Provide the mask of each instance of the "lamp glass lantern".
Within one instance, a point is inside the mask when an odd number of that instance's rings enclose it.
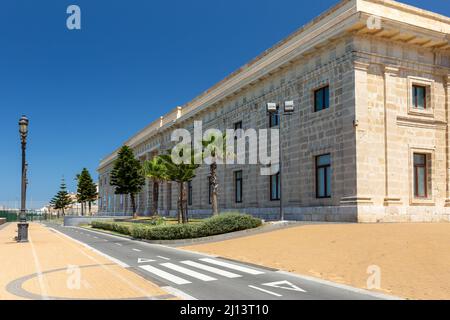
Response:
[[[29,120],[28,119],[26,116],[22,116],[20,120],[19,121],[19,131],[23,140],[27,137],[28,131]]]

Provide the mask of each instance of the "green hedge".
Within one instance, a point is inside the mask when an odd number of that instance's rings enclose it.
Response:
[[[169,240],[184,239],[204,237],[232,232],[259,227],[263,222],[259,219],[246,214],[234,213],[221,214],[221,215],[209,218],[199,223],[191,224],[180,224],[157,226],[151,226],[137,223],[129,224],[121,222],[93,221],[91,227],[112,231],[131,236],[138,239],[155,240]]]

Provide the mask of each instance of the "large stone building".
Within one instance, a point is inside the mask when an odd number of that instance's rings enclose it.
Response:
[[[344,0],[192,101],[161,117],[126,142],[141,160],[149,159],[171,146],[170,136],[175,127],[192,130],[194,120],[202,120],[204,128],[266,128],[279,125],[278,121],[266,113],[266,102],[295,101],[295,112],[282,119],[282,200],[286,219],[308,220],[376,222],[450,220],[450,149],[449,145],[450,79],[450,18],[390,0]],[[219,165],[219,209],[247,212],[274,220],[279,214],[279,176],[262,176],[259,165]],[[99,168],[101,212],[124,212],[130,203],[125,196],[115,195],[109,183],[109,174],[116,155],[116,151],[102,161]],[[203,165],[189,187],[189,208],[191,214],[210,214],[208,167]],[[164,182],[160,195],[160,210],[166,214],[174,214],[177,201],[177,186]],[[152,203],[151,184],[149,180],[137,200],[140,214],[148,214]]]

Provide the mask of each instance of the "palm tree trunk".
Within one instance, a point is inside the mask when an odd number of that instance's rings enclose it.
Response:
[[[155,180],[153,183],[153,198],[152,209],[152,213],[153,215],[157,215],[158,214],[159,196],[159,182]]]
[[[179,181],[179,192],[177,204],[177,209],[178,223],[182,223],[182,193],[181,184]]]
[[[179,199],[178,203],[179,217],[179,223],[181,219],[181,223],[187,223],[187,216],[185,210],[185,193],[184,182],[179,182]]]
[[[182,182],[182,191],[183,199],[182,203],[183,209],[184,219],[184,223],[188,223],[189,221],[187,207],[187,200],[186,183],[184,182]]]
[[[218,205],[218,198],[217,196],[218,192],[217,171],[217,163],[214,161],[210,166],[210,182],[212,189],[211,201],[212,207],[212,212],[214,216],[219,214]]]

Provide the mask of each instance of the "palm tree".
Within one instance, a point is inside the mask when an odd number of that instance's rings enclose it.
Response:
[[[158,156],[165,168],[165,174],[168,180],[178,183],[179,189],[178,187],[179,193],[177,210],[178,214],[178,223],[187,223],[188,221],[187,203],[186,190],[186,183],[191,180],[195,177],[195,171],[200,166],[194,163],[193,158],[190,164],[180,163],[182,164],[176,164],[172,161],[172,157],[170,154]],[[182,158],[182,149],[180,152]]]
[[[160,157],[155,157],[151,160],[144,161],[143,168],[143,172],[146,177],[151,179],[153,183],[153,188],[152,193],[153,191],[152,214],[157,215],[159,206],[158,202],[159,198],[159,186],[161,182],[168,180],[167,171],[163,161]]]
[[[218,136],[214,134],[210,134],[207,138],[202,141],[204,151],[202,157],[208,159],[210,164],[210,170],[209,183],[211,187],[211,199],[212,211],[213,215],[219,215],[218,204],[218,195],[219,185],[217,175],[217,171],[218,163],[224,163],[227,157],[233,157],[233,154],[227,154],[226,135]],[[222,141],[216,141],[220,138],[222,138]]]

